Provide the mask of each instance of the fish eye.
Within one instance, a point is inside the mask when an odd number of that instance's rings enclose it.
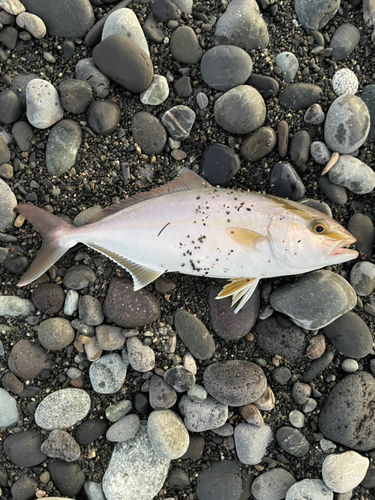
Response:
[[[323,235],[327,233],[328,229],[326,224],[324,222],[320,221],[315,221],[312,225],[312,230],[317,234]]]

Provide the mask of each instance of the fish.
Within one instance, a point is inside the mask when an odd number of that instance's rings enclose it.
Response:
[[[132,277],[135,291],[141,289],[166,272],[175,272],[202,277],[227,279],[228,281],[216,298],[232,297],[232,306],[236,306],[234,312],[238,313],[254,292],[262,278],[271,278],[306,273],[326,266],[338,264],[357,258],[358,252],[347,247],[356,241],[352,234],[330,217],[303,204],[270,195],[213,186],[193,171],[184,167],[176,178],[163,186],[126,198],[94,215],[85,226],[77,227],[44,210],[27,203],[16,205],[15,210],[22,215],[41,233],[43,240],[39,253],[17,285],[21,287],[29,284],[41,276],[71,248],[79,242],[107,257],[129,272]]]

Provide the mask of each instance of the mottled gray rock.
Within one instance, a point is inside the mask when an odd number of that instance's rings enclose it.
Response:
[[[306,111],[304,116],[304,120],[305,122],[310,124],[317,125],[322,124],[325,119],[325,114],[320,105],[318,104],[313,104],[313,105],[309,107]]]
[[[28,84],[26,90],[26,104],[28,121],[35,127],[39,129],[45,129],[53,125],[64,117],[64,111],[61,105],[58,93],[54,86],[48,81],[40,79],[33,79]]]
[[[90,381],[94,391],[100,394],[112,394],[120,390],[125,380],[127,369],[126,365],[122,360],[119,354],[114,353],[103,356],[93,363],[91,365],[89,371]]]
[[[279,428],[276,434],[276,438],[281,449],[287,453],[299,458],[304,457],[308,453],[309,449],[309,443],[302,433],[298,429],[286,426],[282,426],[284,427]]]
[[[325,484],[332,490],[337,493],[344,493],[350,491],[360,484],[366,474],[369,464],[369,459],[360,455],[354,451],[351,450],[344,453],[330,455],[325,458],[322,465],[322,476]]]
[[[176,403],[177,399],[177,394],[175,390],[161,377],[155,374],[150,379],[149,395],[150,405],[155,409],[167,409],[171,407]]]
[[[300,405],[303,405],[308,399],[311,393],[311,387],[307,384],[299,382],[297,382],[293,385],[292,394],[293,398],[296,403]]]
[[[111,13],[105,21],[102,33],[102,40],[112,35],[119,35],[127,37],[131,40],[150,57],[148,45],[141,26],[135,13],[130,8],[121,8]]]
[[[316,163],[320,164],[325,166],[328,162],[332,155],[332,153],[328,147],[327,148],[326,144],[320,141],[315,141],[311,143],[310,150],[311,155]]]
[[[59,176],[69,171],[71,167],[75,164],[77,153],[82,141],[82,132],[80,126],[72,120],[65,119],[67,120],[62,120],[53,127],[48,138],[46,150],[46,165],[50,174]]]
[[[237,455],[241,462],[248,465],[255,465],[260,463],[265,455],[268,446],[273,439],[272,429],[268,426],[264,425],[260,426],[254,425],[247,423],[241,423],[236,426],[234,433],[235,446]]]
[[[48,350],[58,351],[63,349],[73,342],[75,335],[74,331],[67,319],[56,317],[45,320],[41,323],[38,329],[38,337],[40,344]]]
[[[329,170],[328,175],[330,181],[334,183],[345,187],[356,194],[366,194],[372,192],[375,186],[375,173],[373,169],[360,160],[349,155],[341,155],[335,165]]]
[[[275,61],[277,66],[281,69],[281,73],[283,78],[286,83],[291,83],[293,80],[299,68],[299,64],[298,60],[294,54],[290,52],[282,52],[277,55]]]
[[[123,328],[107,325],[100,325],[95,329],[96,333],[97,341],[98,345],[101,349],[109,351],[114,350],[119,350],[123,348],[125,344],[126,340],[125,334]]]
[[[189,434],[184,424],[179,416],[174,412],[170,410],[154,410],[149,416],[147,423],[147,431],[152,446],[157,455],[162,458],[169,459],[175,459],[179,458],[186,453],[189,445]]]
[[[164,380],[174,388],[178,392],[185,392],[194,386],[195,382],[195,376],[189,371],[182,366],[178,365],[167,370],[164,375]]]
[[[0,406],[2,410],[0,413],[0,428],[4,427],[5,428],[10,426],[16,423],[19,419],[19,413],[17,407],[17,403],[14,397],[13,397],[4,389],[0,387]]]
[[[85,295],[80,297],[79,304],[79,316],[86,325],[93,326],[97,326],[101,324],[104,319],[101,302],[95,297],[89,295]]]
[[[358,240],[355,242],[355,246],[358,251],[363,252],[369,259],[372,255],[372,250],[374,239],[374,227],[372,222],[370,218],[363,214],[359,213],[355,213],[349,220],[348,225],[348,231]]]
[[[361,296],[366,296],[371,294],[375,287],[375,265],[369,262],[358,262],[352,267],[350,275],[350,282],[357,294]]]
[[[327,487],[323,481],[319,479],[305,479],[292,485],[289,489],[286,495],[285,500],[305,500],[309,499],[314,500],[333,500],[333,493],[331,489]]]
[[[343,24],[336,30],[331,39],[330,48],[333,48],[331,59],[340,61],[344,59],[350,55],[357,46],[360,40],[360,31],[353,25],[349,23]]]
[[[93,481],[86,480],[84,484],[84,490],[89,500],[105,500],[105,498],[103,492],[101,483],[97,483]]]
[[[127,339],[127,348],[129,363],[133,369],[142,373],[153,370],[155,363],[155,354],[152,348],[143,344],[137,337],[132,337]]]
[[[0,316],[9,316],[13,317],[22,316],[29,316],[35,309],[31,301],[27,299],[22,299],[16,296],[7,296],[3,295],[5,296],[0,296]],[[0,179],[0,183],[2,182]]]
[[[262,474],[256,478],[252,484],[251,491],[256,500],[279,500],[284,499],[288,490],[296,481],[290,472],[280,468],[275,468]]]
[[[140,427],[140,420],[138,416],[134,414],[130,414],[125,416],[116,422],[107,430],[106,437],[109,441],[114,442],[118,442],[127,441],[133,438],[137,433]]]
[[[228,406],[221,403],[211,397],[209,397],[205,400],[201,402],[192,402],[188,396],[184,395],[179,402],[179,410],[184,419],[185,426],[189,431],[196,432],[201,432],[219,427],[225,424],[228,417]]]
[[[69,462],[77,461],[81,453],[80,447],[74,438],[67,432],[59,429],[54,429],[50,434],[47,439],[42,443],[41,448],[41,452],[52,458],[57,458]]]
[[[107,419],[111,422],[115,422],[118,421],[124,417],[130,412],[132,408],[132,404],[131,401],[124,399],[126,400],[121,400],[113,404],[108,406],[105,411],[105,415]]]
[[[63,282],[66,288],[76,290],[80,290],[87,287],[91,284],[95,282],[96,278],[95,274],[88,266],[84,265],[77,265],[79,266],[74,266],[68,269],[64,276]]]
[[[313,31],[322,29],[335,15],[340,5],[340,0],[295,0],[294,7],[300,24],[307,30]]]
[[[77,80],[81,80],[89,84],[92,90],[94,96],[100,98],[104,98],[108,96],[109,92],[109,88],[110,82],[109,78],[96,67],[94,63],[94,59],[92,57],[88,58],[85,58],[78,61],[75,67],[75,73]]]
[[[195,358],[201,360],[210,359],[215,351],[215,344],[212,336],[202,322],[196,316],[183,309],[175,311],[174,318],[174,323],[177,333],[188,349]]]

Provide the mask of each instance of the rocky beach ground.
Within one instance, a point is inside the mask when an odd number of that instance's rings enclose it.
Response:
[[[152,3],[73,0],[0,0],[0,382],[0,500],[57,497],[96,500],[247,500],[370,500],[375,498],[375,379],[374,320],[375,316],[374,209],[375,70],[374,65],[375,2],[371,0],[220,1],[156,0]],[[104,208],[128,196],[156,188],[174,179],[183,166],[192,169],[213,185],[272,194],[302,202],[336,219],[355,236],[359,259],[302,275],[264,280],[242,310],[235,315],[229,299],[215,300],[225,281],[179,274],[166,274],[136,293],[129,274],[115,263],[83,245],[76,245],[34,283],[18,289],[16,284],[36,256],[42,242],[39,233],[12,209],[26,200],[80,227]]]

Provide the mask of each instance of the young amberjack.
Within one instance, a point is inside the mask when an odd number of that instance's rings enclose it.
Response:
[[[305,205],[272,196],[223,188],[212,187],[202,178],[184,167],[179,176],[171,182],[148,192],[135,195],[105,209],[91,219],[86,226],[76,227],[41,209],[29,204],[19,204],[16,208],[43,236],[43,245],[38,255],[17,286],[24,286],[36,279],[45,272],[72,247],[80,242],[110,258],[132,275],[135,290],[139,290],[167,271],[214,278],[226,278],[230,281],[216,298],[232,296],[232,305],[237,304],[235,312],[240,310],[253,293],[260,279],[302,273],[354,259],[358,256],[358,252],[345,248],[356,241],[350,233],[333,219]]]

